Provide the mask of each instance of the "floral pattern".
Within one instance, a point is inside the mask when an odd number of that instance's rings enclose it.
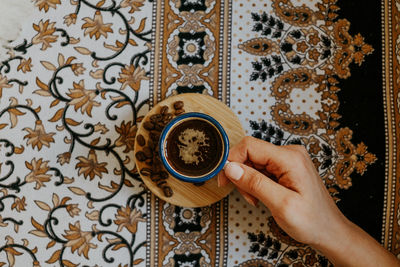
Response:
[[[268,97],[268,111],[262,120],[248,112],[242,121],[248,133],[277,145],[300,144],[305,146],[333,198],[341,202],[341,192],[352,187],[359,175],[368,176],[369,169],[381,160],[370,143],[352,136],[358,134],[340,123],[340,93],[342,81],[351,79],[352,69],[363,67],[377,51],[366,32],[351,34],[350,22],[338,15],[340,3],[335,0],[303,1],[304,5],[287,0],[272,0],[260,9],[251,7],[263,1],[250,1],[246,24],[236,25],[231,16],[242,9],[238,1],[192,0],[151,1],[141,0],[70,0],[33,0],[36,12],[30,24],[24,26],[24,36],[10,44],[9,59],[0,63],[0,234],[0,266],[282,266],[331,266],[327,259],[309,247],[292,239],[278,227],[268,213],[246,207],[236,193],[210,207],[196,208],[177,207],[157,199],[145,188],[135,167],[133,152],[138,126],[152,105],[170,95],[189,92],[209,94],[233,106],[252,106],[255,98]],[[297,92],[307,92],[318,97],[318,108],[311,113],[295,110]],[[239,54],[249,63],[249,69],[238,74],[231,64]],[[240,41],[235,41],[233,29],[246,26],[246,33]],[[239,91],[252,96],[252,100],[233,102]],[[240,88],[233,83],[238,76],[247,86]],[[244,219],[234,223],[240,212]]]

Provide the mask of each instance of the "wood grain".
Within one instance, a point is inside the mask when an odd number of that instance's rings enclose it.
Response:
[[[167,106],[173,111],[173,103],[180,100],[184,102],[184,106],[185,112],[200,112],[211,116],[217,120],[222,126],[226,132],[229,138],[230,146],[231,147],[238,143],[245,135],[245,133],[239,120],[236,116],[225,104],[210,96],[199,94],[186,93],[170,97],[159,103],[147,114],[143,121],[147,121],[151,115],[159,113],[161,106]],[[165,201],[177,206],[190,207],[198,207],[210,205],[220,200],[229,194],[234,188],[232,184],[225,186],[227,187],[218,188],[216,176],[201,186],[196,186],[190,183],[183,182],[171,176],[167,180],[168,185],[171,187],[174,193],[172,197],[165,197],[162,190],[148,177],[141,175],[141,177],[146,186],[157,196]],[[148,131],[143,128],[141,123],[138,130],[137,135],[142,134],[147,141],[149,138]],[[136,161],[138,170],[148,166],[144,162]],[[136,143],[134,153],[143,149]]]

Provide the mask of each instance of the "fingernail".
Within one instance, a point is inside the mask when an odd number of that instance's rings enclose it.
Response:
[[[244,172],[244,171],[238,164],[232,163],[228,163],[225,167],[225,175],[229,178],[238,181],[242,176]]]
[[[227,160],[226,161],[223,169],[225,170],[226,166],[231,162]]]
[[[251,205],[255,207],[256,205],[256,204],[253,199],[246,195],[243,195],[244,199]]]

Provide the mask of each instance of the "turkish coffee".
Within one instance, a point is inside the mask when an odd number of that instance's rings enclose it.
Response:
[[[200,177],[209,173],[216,169],[222,159],[224,148],[222,136],[215,126],[206,120],[199,118],[190,118],[192,119],[183,120],[171,129],[166,138],[166,159],[171,167],[178,173],[185,176],[194,177]]]

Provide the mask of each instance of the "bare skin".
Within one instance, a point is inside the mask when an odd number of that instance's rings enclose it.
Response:
[[[250,137],[245,137],[240,143],[231,149],[228,160],[230,161],[219,175],[219,185],[223,186],[231,182],[236,186],[239,191],[250,204],[256,205],[259,200],[268,207],[279,226],[288,234],[297,241],[308,244],[322,253],[336,266],[400,266],[400,262],[390,253],[382,247],[379,243],[360,228],[348,220],[339,210],[326,189],[307,152],[303,146],[278,146]]]

